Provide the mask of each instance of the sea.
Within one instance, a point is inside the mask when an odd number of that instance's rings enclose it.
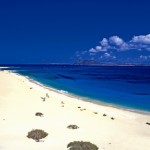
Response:
[[[43,85],[56,90],[60,92],[66,93],[72,96],[80,97],[82,99],[93,102],[99,102],[104,104],[122,108],[124,109],[146,111],[150,112],[150,66],[88,66],[68,65],[60,64],[62,65],[55,64],[51,65],[5,65],[6,68],[1,68],[0,70],[7,70],[12,71],[19,74],[27,77]]]

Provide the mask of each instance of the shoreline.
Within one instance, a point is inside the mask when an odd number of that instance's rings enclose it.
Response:
[[[42,150],[44,149],[67,150],[67,144],[74,141],[88,141],[98,146],[100,150],[135,150],[149,150],[150,144],[149,140],[150,136],[150,125],[145,123],[150,122],[150,116],[143,114],[127,111],[112,107],[100,105],[90,102],[79,99],[75,97],[70,97],[61,92],[58,92],[44,86],[39,85],[34,82],[28,78],[19,74],[19,75],[13,72],[7,71],[0,71],[0,134],[0,149],[5,150],[9,150],[13,149],[18,150]],[[41,129],[47,132],[48,136],[41,141],[43,142],[36,142],[33,140],[27,138],[27,133],[33,129]],[[66,127],[71,124],[77,125],[79,128],[75,130],[69,129]],[[35,114],[39,112],[43,113],[43,117],[37,117]],[[48,94],[48,97],[45,96]]]
[[[26,79],[30,82],[38,86],[47,90],[50,90],[55,92],[69,97],[72,98],[76,99],[80,101],[87,102],[98,105],[102,106],[107,107],[118,109],[124,111],[132,112],[134,113],[146,115],[150,115],[150,111],[136,109],[134,108],[130,108],[119,105],[111,104],[103,102],[99,100],[94,99],[86,97],[79,96],[68,92],[68,91],[59,90],[55,88],[45,85],[42,83],[40,83],[40,82],[33,79],[28,76],[25,76],[15,72],[6,70],[5,71],[16,75]]]

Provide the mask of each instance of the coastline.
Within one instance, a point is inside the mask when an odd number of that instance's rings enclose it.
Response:
[[[78,140],[89,141],[97,145],[99,149],[106,150],[127,150],[125,149],[134,150],[148,150],[150,146],[149,137],[150,139],[150,126],[145,123],[150,121],[150,116],[145,114],[133,112],[112,107],[103,105],[98,105],[92,102],[86,101],[65,93],[59,92],[41,85],[39,85],[30,79],[12,72],[4,71],[0,71],[0,84],[1,82],[0,91],[1,89],[0,97],[1,101],[0,110],[0,133],[1,131],[0,139],[2,143],[0,143],[0,149],[7,150],[11,150],[12,148],[16,150],[23,148],[23,150],[35,150],[49,149],[62,150],[67,150],[67,143]],[[44,142],[38,143],[32,140],[27,138],[26,135],[29,130],[36,128],[41,128],[49,133],[48,137],[44,139]],[[73,131],[66,128],[68,124],[77,124],[80,128],[74,131]],[[44,117],[40,118],[37,117],[33,114],[37,111],[44,113]],[[40,98],[46,95],[47,92],[50,97],[44,101]],[[107,116],[103,116],[105,113]]]
[[[67,88],[64,88],[62,87],[63,90],[58,86],[53,85],[53,82],[52,85],[54,86],[51,86],[51,84],[47,84],[47,82],[43,83],[43,81],[41,82],[42,81],[33,77],[35,76],[31,76],[31,77],[27,75],[27,76],[21,73],[17,73],[16,71],[18,70],[11,70],[11,67],[6,67],[7,68],[10,68],[10,70],[8,69],[8,70],[6,69],[6,70],[14,73],[18,75],[26,77],[29,81],[34,83],[38,85],[43,87],[44,88],[52,90],[56,92],[61,93],[70,97],[74,97],[74,98],[93,103],[100,105],[102,105],[119,109],[132,112],[138,113],[145,114],[149,115],[150,113],[150,108],[146,106],[150,106],[148,104],[142,107],[142,98],[143,98],[143,103],[147,102],[145,101],[147,100],[143,97],[137,96],[138,97],[131,97],[128,99],[129,98],[124,99],[124,97],[126,97],[126,94],[131,94],[134,93],[138,95],[138,94],[140,95],[141,93],[131,92],[127,93],[129,92],[124,91],[125,94],[120,97],[116,98],[113,98],[116,93],[115,92],[110,94],[110,97],[109,95],[109,91],[106,92],[106,95],[108,96],[101,97],[99,94],[99,97],[92,96],[88,95],[90,96],[85,95],[85,92],[84,94],[82,93],[81,95],[80,91],[78,92],[74,92],[74,90],[69,90],[68,92]],[[141,101],[140,103],[136,105],[136,102],[137,101],[137,103],[139,99]],[[5,69],[5,67],[4,67],[2,67],[2,69],[4,68],[4,71]],[[129,86],[132,87],[134,87],[134,85]],[[100,92],[103,93],[103,90]],[[121,99],[123,99],[122,103],[121,100]],[[117,93],[119,96],[119,92]],[[127,103],[123,103],[126,102],[127,100]],[[70,88],[72,86],[71,84]],[[141,88],[144,89],[144,88],[145,87]],[[136,101],[136,98],[138,99]],[[134,101],[134,100],[135,100],[135,104]],[[64,82],[63,84],[65,84]],[[148,89],[147,87],[146,89]],[[119,89],[117,90],[119,91]],[[135,90],[137,90],[136,88]],[[147,95],[149,95],[148,93]],[[112,100],[114,99],[114,101]],[[133,103],[133,105],[131,104]],[[105,94],[105,91],[104,92]],[[144,94],[142,93],[144,95],[145,93]],[[148,101],[148,98],[147,99]],[[133,99],[133,102],[132,101]],[[130,101],[132,102],[129,102]]]
[[[62,94],[68,97],[75,98],[73,99],[78,99],[80,101],[88,102],[94,104],[102,106],[109,107],[125,111],[136,113],[146,115],[150,115],[150,111],[136,109],[134,108],[129,108],[124,106],[113,104],[106,103],[99,100],[93,99],[86,97],[80,96],[70,93],[67,91],[59,90],[55,88],[45,85],[35,80],[30,78],[31,77],[21,75],[21,74],[15,72],[9,71],[8,72],[16,75],[22,77],[20,78],[24,78],[30,82],[34,84],[47,90],[53,91],[57,93]]]

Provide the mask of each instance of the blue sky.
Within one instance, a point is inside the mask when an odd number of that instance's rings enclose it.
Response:
[[[150,0],[112,0],[48,0],[50,1],[43,0],[28,0],[24,1],[16,0],[6,0],[4,1],[0,1],[0,53],[1,51],[0,59],[0,63],[71,63],[79,59],[93,59],[101,62],[126,63],[150,63]]]

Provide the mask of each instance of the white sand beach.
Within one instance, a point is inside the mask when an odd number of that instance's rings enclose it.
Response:
[[[0,150],[67,150],[67,144],[73,141],[89,141],[99,147],[99,150],[150,150],[150,125],[147,125],[146,122],[150,122],[150,115],[142,114],[123,110],[106,106],[99,105],[92,103],[80,100],[76,98],[67,96],[63,94],[56,92],[52,90],[46,89],[41,86],[31,82],[26,78],[22,76],[12,73],[5,71],[0,71]],[[41,142],[36,142],[35,140],[27,138],[27,133],[33,129],[41,129],[48,133],[47,137],[41,140]],[[67,126],[71,124],[74,124],[78,126],[78,129],[68,129]],[[35,116],[35,112],[40,112],[44,114],[44,117]],[[40,97],[46,97],[45,101]],[[45,96],[48,94],[49,98]],[[113,117],[115,119],[110,119]],[[106,116],[102,115],[106,114]]]

